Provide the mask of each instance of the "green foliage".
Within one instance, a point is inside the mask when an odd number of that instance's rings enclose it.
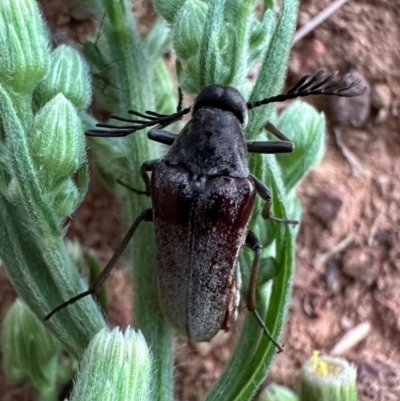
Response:
[[[177,54],[177,70],[180,84],[185,92],[198,94],[206,85],[217,83],[241,87],[250,68],[264,56],[275,25],[273,12],[265,7],[260,20],[255,17],[254,11],[258,1],[254,0],[232,1],[221,1],[217,0],[209,1],[196,0],[192,1],[179,2],[180,6],[177,12],[165,11],[167,2],[157,1],[156,5],[162,2],[163,6],[161,13],[165,18],[173,18],[172,32],[174,48]],[[286,36],[291,37],[289,30]],[[282,70],[286,70],[284,64]]]
[[[53,91],[56,95],[40,106],[33,103],[33,93],[39,83],[51,75],[53,54],[49,49],[48,34],[35,0],[0,2],[0,44],[1,50],[0,95],[0,111],[2,126],[0,141],[0,256],[4,260],[10,277],[20,296],[40,319],[65,300],[82,291],[83,287],[79,275],[68,254],[63,242],[64,230],[61,224],[82,199],[87,189],[88,175],[85,157],[85,144],[82,127],[76,109],[69,98],[70,92],[63,93],[64,86]],[[67,309],[54,317],[47,325],[72,355],[80,356],[95,333],[106,325],[103,317],[91,299],[87,299],[78,305]],[[58,69],[60,77],[68,75],[60,65]],[[76,89],[75,93],[88,89],[87,85]],[[83,62],[76,55],[74,63]],[[70,80],[79,78],[70,76]]]
[[[177,16],[174,22],[173,29],[173,41],[174,49],[178,57],[184,60],[188,60],[192,57],[196,55],[201,44],[202,34],[207,12],[207,4],[200,0],[195,0],[190,2],[186,1],[177,13]]]

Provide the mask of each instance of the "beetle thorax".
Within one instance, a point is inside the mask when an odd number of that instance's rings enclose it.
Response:
[[[214,176],[223,175],[242,178],[248,177],[249,173],[247,162],[247,156],[245,142],[241,125],[237,118],[232,112],[218,109],[211,107],[203,107],[196,112],[191,120],[182,131],[178,138],[172,146],[164,159],[168,163],[172,165],[178,165],[186,169],[196,176]]]

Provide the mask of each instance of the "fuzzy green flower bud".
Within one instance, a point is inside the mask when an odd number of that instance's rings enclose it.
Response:
[[[200,0],[194,0],[190,1],[187,1],[180,9],[174,22],[172,31],[173,33],[173,40],[174,48],[178,56],[185,60],[189,59],[199,51],[203,33],[203,29],[206,18],[207,10],[207,4]]]
[[[8,311],[3,323],[1,344],[3,356],[3,368],[5,373],[9,380],[17,383],[28,382],[34,386],[44,397],[54,394],[56,387],[56,383],[59,371],[58,357],[61,350],[61,346],[59,342],[46,328],[36,316],[22,300],[17,299]]]
[[[50,200],[52,204],[52,210],[56,213],[57,217],[61,220],[65,219],[65,217],[71,215],[75,210],[79,203],[81,199],[79,191],[73,180],[70,178],[61,180],[51,187],[51,190],[49,194]]]
[[[351,364],[344,359],[335,357],[325,356],[320,356],[318,352],[314,352],[313,356],[303,364],[301,371],[300,382],[300,400],[315,401],[357,401],[356,370],[355,366]]]
[[[153,3],[157,11],[167,22],[171,23],[173,22],[178,11],[182,5],[186,2],[190,2],[191,1],[181,0],[154,0],[154,2]]]
[[[35,117],[34,125],[35,131],[30,139],[32,157],[42,178],[46,186],[51,186],[57,179],[68,177],[75,173],[85,158],[85,141],[82,125],[76,110],[70,101],[65,98],[63,94],[59,94],[44,106]]]
[[[258,401],[298,401],[298,397],[293,391],[286,387],[278,385],[274,383],[272,383],[262,390],[257,400]]]
[[[0,5],[0,81],[9,86],[16,92],[26,93],[30,93],[35,86],[42,80],[46,73],[50,54],[48,33],[40,14],[36,0],[1,0]]]
[[[129,328],[123,334],[118,327],[110,332],[105,328],[94,337],[84,355],[70,401],[121,401],[130,400],[145,401],[150,399],[151,358],[149,350],[142,334]]]
[[[44,79],[35,90],[34,95],[35,101],[39,106],[48,102],[60,92],[79,109],[85,109],[90,105],[91,99],[91,87],[90,72],[88,66],[76,50],[71,47],[65,45],[61,45],[52,52],[50,56],[50,61],[49,72]]]

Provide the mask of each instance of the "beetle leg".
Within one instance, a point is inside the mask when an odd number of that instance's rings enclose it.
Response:
[[[179,85],[178,90],[178,101],[177,110],[175,110],[179,113],[182,109],[183,101],[183,93],[181,88]]]
[[[116,264],[116,263],[124,251],[137,228],[142,221],[153,221],[153,216],[152,209],[146,209],[138,216],[132,225],[123,239],[120,245],[113,255],[108,263],[101,273],[91,285],[88,290],[77,295],[68,300],[57,307],[47,315],[46,314],[45,320],[49,320],[55,313],[67,306],[74,303],[83,298],[87,296],[92,294],[96,294],[100,289]]]
[[[280,140],[282,141],[246,141],[247,151],[251,153],[268,154],[272,154],[291,153],[294,149],[294,143],[287,141]]]
[[[128,184],[124,182],[120,179],[117,179],[117,183],[121,185],[131,191],[137,194],[142,195],[148,195],[146,191],[139,190],[134,188]]]
[[[246,141],[247,146],[247,150],[252,153],[272,154],[285,153],[291,153],[294,149],[294,145],[292,141],[287,137],[277,128],[271,123],[267,122],[264,128],[281,140],[278,141]]]
[[[250,176],[253,180],[258,194],[265,202],[262,212],[263,218],[268,219],[279,222],[289,224],[298,224],[298,221],[294,220],[290,220],[282,219],[276,217],[270,214],[270,210],[272,203],[272,196],[270,190],[256,177],[252,174]]]
[[[141,165],[140,172],[142,178],[145,184],[146,189],[146,193],[149,197],[150,195],[150,179],[147,173],[148,172],[153,170],[155,166],[159,163],[160,159],[155,159],[147,161],[146,161]]]
[[[249,311],[253,313],[259,323],[270,340],[277,348],[278,352],[282,352],[282,348],[272,337],[269,331],[264,322],[261,318],[256,308],[256,284],[260,260],[262,245],[260,241],[252,231],[249,231],[246,238],[245,245],[251,249],[254,253],[254,258],[252,263],[250,280],[249,282],[247,298],[247,307]]]
[[[139,190],[122,181],[121,179],[118,179],[117,182],[118,183],[131,191],[140,195],[145,195],[150,196],[150,180],[147,174],[147,171],[152,171],[153,169],[160,160],[161,159],[152,159],[154,160],[147,161],[142,164],[140,168],[140,173],[143,180],[145,184],[146,189],[145,191]]]
[[[276,127],[271,123],[269,122],[267,122],[264,127],[267,130],[271,133],[276,137],[282,141],[288,142],[292,143],[292,141],[287,137]]]
[[[178,135],[175,134],[165,130],[155,128],[155,129],[150,130],[147,135],[149,139],[167,145],[172,145]]]

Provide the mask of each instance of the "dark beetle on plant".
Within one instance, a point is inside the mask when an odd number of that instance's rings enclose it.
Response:
[[[176,330],[196,341],[207,341],[214,337],[219,330],[228,330],[232,322],[236,320],[241,282],[238,255],[242,246],[248,246],[254,253],[246,306],[255,316],[266,333],[280,350],[280,346],[272,339],[256,308],[256,281],[262,246],[259,239],[247,228],[257,194],[265,201],[262,217],[286,223],[297,223],[292,221],[278,219],[270,214],[271,192],[248,169],[247,152],[268,154],[289,153],[294,149],[293,143],[269,122],[265,128],[277,137],[278,141],[251,142],[244,139],[243,131],[247,122],[248,110],[265,104],[312,95],[333,95],[351,97],[361,95],[364,91],[357,92],[348,91],[360,82],[347,83],[348,75],[333,83],[334,74],[322,79],[323,71],[319,71],[316,75],[303,77],[293,88],[283,94],[255,102],[246,102],[235,88],[219,85],[208,85],[197,97],[193,106],[169,115],[164,115],[149,111],[144,114],[133,111],[128,111],[141,119],[111,118],[130,123],[126,126],[98,124],[98,128],[86,132],[88,136],[109,137],[122,137],[148,127],[156,126],[148,132],[148,139],[172,146],[163,158],[144,162],[141,168],[141,174],[145,183],[146,191],[137,191],[151,196],[152,208],[144,211],[139,215],[102,273],[89,289],[59,306],[45,318],[50,318],[55,312],[87,295],[96,293],[101,287],[140,223],[146,221],[154,221],[157,255],[157,267],[160,304],[166,316]],[[192,118],[178,136],[162,129],[187,114],[192,109]],[[152,172],[151,181],[146,174]]]

